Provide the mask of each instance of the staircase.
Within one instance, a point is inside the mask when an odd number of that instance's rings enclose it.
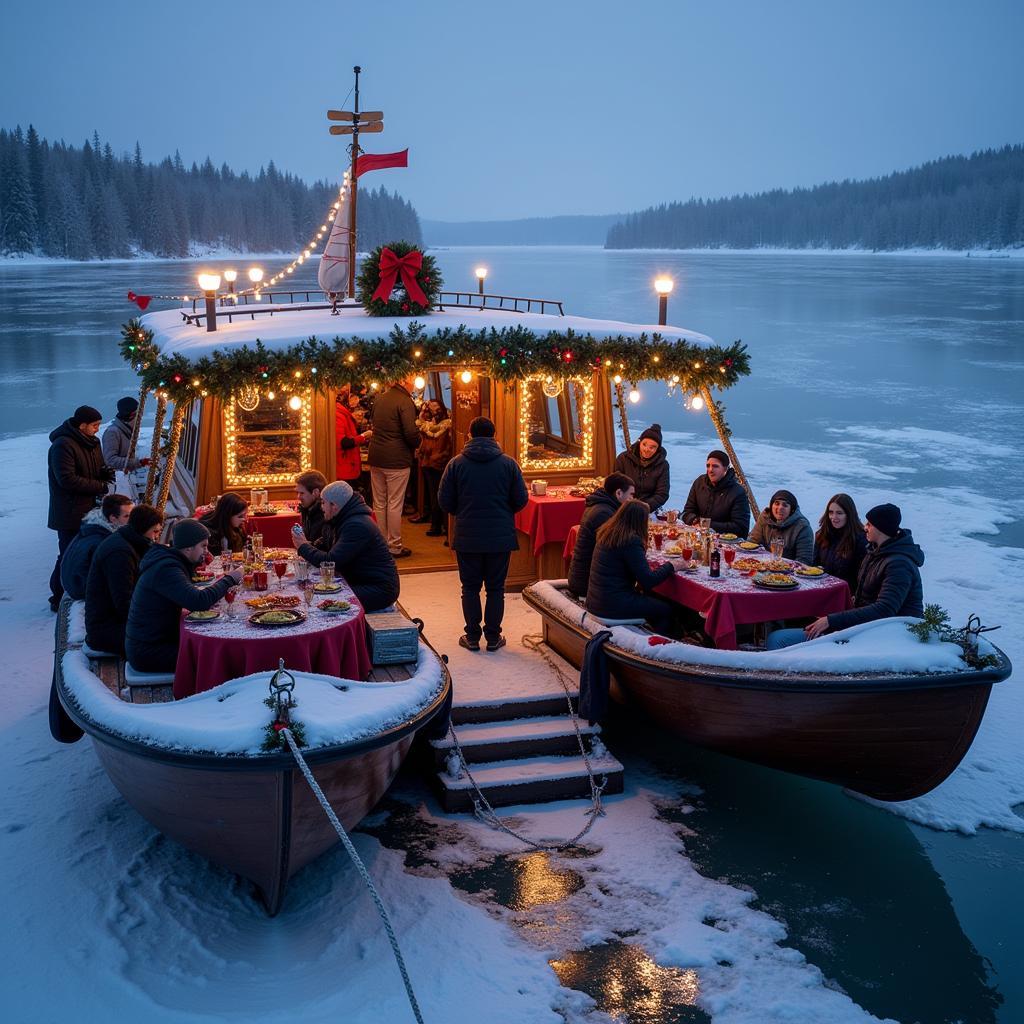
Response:
[[[488,801],[494,806],[591,797],[590,781],[563,692],[504,699],[501,703],[454,702],[451,721],[469,768]],[[449,756],[457,759],[450,736],[431,741],[440,784],[440,801],[447,812],[471,811],[476,793],[466,773],[450,774]],[[599,738],[600,728],[580,721],[580,729],[597,782],[607,776],[603,795],[623,792],[623,766],[606,751]]]

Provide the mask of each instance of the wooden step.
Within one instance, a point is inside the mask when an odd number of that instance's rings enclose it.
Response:
[[[590,798],[590,782],[583,757],[559,757],[555,756],[493,762],[471,768],[477,783],[493,807],[576,798]],[[440,799],[445,810],[452,812],[472,810],[475,791],[468,777],[454,778],[446,772],[440,772],[439,777],[441,785]],[[603,793],[607,795],[623,792],[623,766],[612,756],[605,754],[598,758],[591,758],[591,765],[598,780],[605,775],[608,781]]]
[[[567,703],[564,691],[553,691],[549,693],[524,696],[520,698],[503,697],[492,702],[484,700],[467,702],[460,702],[456,691],[451,716],[452,722],[457,725],[500,722],[512,719],[533,718],[555,716],[567,716]],[[574,710],[578,703],[578,691],[571,694]]]
[[[542,756],[559,755],[571,756],[579,754],[579,742],[572,721],[566,713],[560,716],[536,717],[461,725],[454,728],[466,761],[471,764]],[[444,768],[446,760],[454,745],[450,735],[430,741],[438,768]],[[600,733],[600,726],[579,722],[580,731],[589,752],[589,738]]]

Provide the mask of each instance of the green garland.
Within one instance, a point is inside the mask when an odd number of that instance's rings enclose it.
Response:
[[[405,242],[393,242],[383,246],[378,246],[361,265],[357,281],[357,298],[369,315],[378,316],[411,316],[429,313],[435,304],[443,281],[438,267],[433,257],[424,253],[418,246]],[[416,280],[428,300],[427,306],[412,300],[403,290],[399,292],[399,297],[393,297],[386,301],[371,298],[380,283],[380,259],[383,248],[388,248],[400,258],[418,251],[422,257],[421,267],[416,276]],[[403,288],[400,274],[395,283],[396,290]]]
[[[601,339],[571,331],[537,333],[522,326],[473,330],[463,326],[432,331],[415,319],[405,327],[395,327],[387,340],[363,340],[354,336],[326,341],[313,337],[283,351],[270,351],[258,339],[254,345],[216,351],[193,362],[180,354],[170,357],[162,356],[153,341],[153,333],[134,318],[122,327],[121,353],[149,390],[163,392],[174,402],[209,396],[226,399],[245,385],[285,391],[308,386],[323,389],[400,379],[435,366],[467,367],[506,383],[539,374],[565,378],[601,370],[629,381],[660,380],[678,385],[683,392],[697,393],[703,386],[722,391],[750,373],[750,357],[743,342],[706,348],[655,334]]]

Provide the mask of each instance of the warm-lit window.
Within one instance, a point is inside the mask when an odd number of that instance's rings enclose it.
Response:
[[[239,405],[237,397],[225,403],[225,473],[228,486],[238,486],[291,483],[293,478],[311,466],[311,391],[276,393],[273,399],[262,393],[253,409],[246,409]]]
[[[559,378],[536,376],[520,382],[519,461],[524,471],[591,469],[593,464],[593,392],[591,378]]]

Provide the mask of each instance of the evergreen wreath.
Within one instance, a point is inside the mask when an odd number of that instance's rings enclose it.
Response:
[[[436,261],[417,246],[400,240],[377,247],[362,264],[357,279],[357,298],[369,315],[378,316],[407,316],[422,315],[429,312],[435,304],[443,282]],[[420,268],[415,274],[415,280],[427,300],[426,304],[416,301],[407,294],[401,273],[397,274],[389,297],[385,300],[373,297],[381,282],[381,257],[384,250],[389,250],[401,260],[412,253],[419,253],[422,260]]]

